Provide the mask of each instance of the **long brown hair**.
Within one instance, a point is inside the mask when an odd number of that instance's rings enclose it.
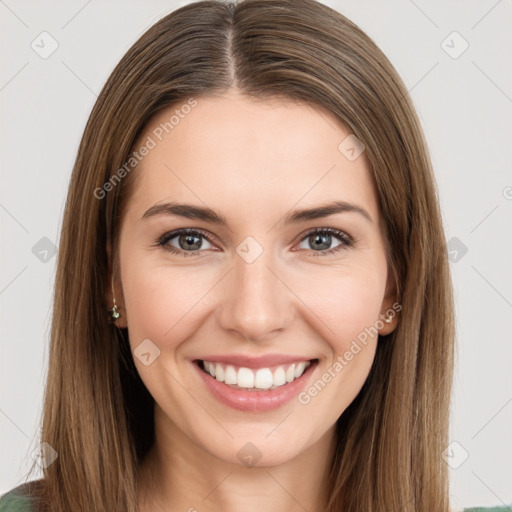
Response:
[[[362,390],[337,421],[338,442],[330,474],[327,511],[373,512],[382,511],[447,512],[449,508],[448,471],[440,455],[447,444],[454,347],[452,293],[444,235],[432,167],[418,118],[405,86],[386,57],[366,34],[341,14],[314,0],[245,0],[240,2],[200,1],[178,9],[157,22],[129,49],[109,78],[99,96],[87,123],[71,178],[60,239],[55,286],[48,373],[40,438],[58,452],[59,458],[47,467],[36,491],[49,511],[134,512],[137,508],[137,472],[154,439],[153,399],[143,384],[134,365],[126,330],[116,328],[107,318],[108,274],[117,257],[117,230],[137,172],[136,167],[114,183],[115,174],[124,166],[147,120],[160,109],[210,95],[220,95],[233,86],[248,96],[294,98],[330,112],[362,142],[375,180],[391,268],[397,279],[401,309],[397,330],[379,341],[374,363]],[[109,261],[106,244],[113,243],[113,262]]]

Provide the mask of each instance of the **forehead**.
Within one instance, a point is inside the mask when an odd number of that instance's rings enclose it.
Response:
[[[339,146],[351,133],[327,111],[305,103],[276,98],[259,100],[231,92],[219,97],[196,97],[194,107],[187,100],[160,111],[149,120],[135,147],[135,151],[143,145],[151,147],[136,168],[137,177],[133,195],[130,201],[132,214],[142,215],[147,208],[160,201],[170,200],[203,203],[216,210],[224,212],[227,218],[231,213],[238,217],[241,211],[261,216],[263,212],[286,211],[300,201],[300,207],[306,207],[332,200],[344,200],[362,204],[375,219],[378,215],[374,186],[365,153],[354,160],[348,159]]]

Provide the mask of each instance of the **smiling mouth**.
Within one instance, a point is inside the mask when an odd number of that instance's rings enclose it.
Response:
[[[204,373],[232,388],[248,391],[265,391],[277,389],[291,383],[302,376],[310,366],[318,361],[318,359],[311,360],[254,369],[226,364],[213,361],[198,360],[194,361]]]

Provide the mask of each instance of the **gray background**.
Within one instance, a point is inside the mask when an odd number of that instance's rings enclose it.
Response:
[[[457,304],[457,362],[451,426],[452,445],[441,456],[450,464],[453,507],[512,503],[512,271],[512,174],[511,170],[512,136],[512,9],[511,0],[447,1],[325,1],[359,25],[382,48],[403,78],[417,107],[428,141],[437,178],[448,239]],[[157,1],[28,1],[0,0],[2,65],[0,73],[2,164],[0,203],[1,243],[0,308],[1,319],[0,494],[20,483],[38,443],[43,386],[46,374],[49,326],[55,266],[52,247],[58,240],[67,186],[81,134],[96,97],[112,69],[132,43],[156,21],[185,2]],[[31,47],[51,49],[50,37],[39,35],[46,30],[58,44],[57,50],[45,60]]]

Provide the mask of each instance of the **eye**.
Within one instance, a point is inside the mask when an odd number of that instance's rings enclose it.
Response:
[[[352,247],[354,244],[354,240],[347,234],[339,230],[332,228],[323,228],[321,229],[316,229],[307,233],[305,237],[303,237],[301,242],[310,246],[305,248],[311,250],[315,257],[322,256],[340,251],[346,248]],[[339,239],[339,243],[336,246],[332,247],[333,239]]]
[[[204,247],[203,241],[206,240],[206,243],[211,245],[207,235],[199,230],[189,229],[182,229],[164,234],[156,243],[155,245],[161,247],[165,250],[179,255],[186,256],[192,253],[199,252],[199,249],[208,249],[212,247]],[[177,246],[170,243],[174,241]]]

